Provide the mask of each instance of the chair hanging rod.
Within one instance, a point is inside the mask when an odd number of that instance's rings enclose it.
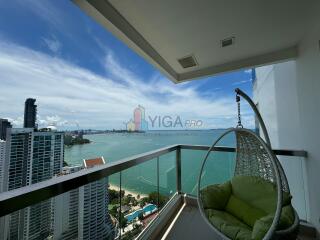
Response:
[[[271,149],[271,143],[267,132],[266,127],[262,118],[256,106],[249,96],[243,92],[243,91],[238,88],[235,89],[236,94],[244,98],[249,104],[253,110],[257,118],[260,125],[266,142],[269,146]]]

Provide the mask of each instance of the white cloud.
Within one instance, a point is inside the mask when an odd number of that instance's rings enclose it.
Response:
[[[16,4],[20,4],[23,9],[31,11],[34,14],[43,20],[50,24],[50,26],[54,26],[57,29],[63,31],[66,25],[66,14],[65,14],[56,7],[53,3],[53,1],[47,0],[17,0]]]
[[[112,52],[107,53],[105,60],[106,71],[110,77],[102,76],[63,60],[16,45],[0,41],[0,110],[0,117],[5,116],[16,119],[23,114],[24,100],[29,97],[37,98],[39,118],[39,124],[45,125],[51,123],[68,128],[94,128],[100,129],[113,128],[123,128],[125,122],[132,118],[133,109],[140,104],[146,108],[146,114],[151,116],[160,115],[179,116],[184,119],[201,119],[207,128],[235,126],[236,120],[236,105],[233,97],[218,97],[215,93],[210,97],[203,97],[192,84],[175,85],[159,74],[145,82],[136,74],[120,64]],[[245,116],[248,112],[248,107],[243,107]]]
[[[49,38],[42,38],[42,39],[44,43],[49,49],[50,50],[54,53],[56,54],[56,53],[60,52],[62,45],[58,39],[53,35]]]
[[[244,70],[245,73],[250,74],[252,73],[252,69],[248,69]]]
[[[9,117],[5,117],[3,118],[8,119],[9,123],[10,121],[11,123],[14,127],[21,127],[23,124],[23,116],[21,116],[14,118]]]
[[[253,81],[250,79],[246,80],[242,80],[237,82],[232,83],[232,85],[239,85],[247,83]]]
[[[69,125],[70,124],[69,121],[63,119],[59,116],[58,115],[46,116],[43,118],[39,115],[37,115],[37,123],[40,128],[46,127],[49,126],[55,126],[64,127]]]

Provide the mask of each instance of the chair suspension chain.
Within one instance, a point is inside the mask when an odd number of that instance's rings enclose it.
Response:
[[[237,105],[238,111],[238,123],[236,127],[239,128],[243,128],[243,126],[241,122],[241,118],[240,103],[240,97],[237,93],[236,98]]]

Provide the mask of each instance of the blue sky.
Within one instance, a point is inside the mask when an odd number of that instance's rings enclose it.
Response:
[[[201,119],[204,123],[203,128],[214,128],[229,127],[235,124],[236,106],[234,102],[234,88],[238,87],[252,95],[251,70],[236,72],[175,85],[151,65],[89,17],[70,1],[62,0],[16,0],[8,1],[0,0],[0,117],[9,119],[17,126],[21,125],[25,98],[32,97],[37,98],[38,112],[38,122],[41,127],[52,123],[62,129],[74,129],[78,125],[82,128],[108,129],[115,128],[124,128],[124,123],[132,118],[132,111],[139,104],[145,107],[147,116],[180,116],[183,120],[192,119]],[[244,106],[244,119],[248,127],[253,127],[252,115],[247,106]]]

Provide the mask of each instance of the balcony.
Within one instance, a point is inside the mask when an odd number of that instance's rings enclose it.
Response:
[[[61,224],[53,230],[52,236],[56,230],[62,232],[62,239],[72,235],[72,217],[77,218],[95,213],[94,218],[99,218],[103,210],[94,212],[89,210],[96,206],[77,205],[75,209],[70,207],[75,198],[69,197],[87,191],[86,187],[97,189],[102,180],[110,181],[117,186],[118,190],[129,189],[134,177],[139,176],[138,180],[142,186],[148,186],[147,191],[153,194],[154,199],[139,206],[130,203],[130,208],[124,206],[128,204],[128,195],[120,194],[118,198],[112,200],[108,207],[111,221],[113,227],[110,231],[110,238],[123,239],[197,239],[219,239],[206,224],[197,208],[197,203],[195,195],[201,160],[210,146],[188,145],[174,145],[127,158],[100,166],[54,178],[50,180],[0,194],[0,213],[4,223],[9,215],[16,218],[19,212],[27,213],[32,215],[32,207],[36,212],[42,208],[41,214],[48,214],[48,225],[52,215],[44,209],[50,201],[52,205],[53,213],[60,211],[60,215],[67,213],[68,227],[63,224],[64,218],[53,220]],[[232,174],[235,148],[230,147],[217,147],[213,150],[221,155],[223,160],[229,162],[228,167],[219,171],[220,181],[224,181],[231,178]],[[286,162],[298,157],[302,162],[307,155],[306,151],[286,150],[273,150],[277,156],[286,156]],[[125,216],[128,223],[120,229],[122,220],[121,216]],[[141,205],[144,195],[136,195]],[[41,235],[39,228],[29,230]],[[63,199],[68,196],[69,204],[64,204]],[[98,239],[99,236],[87,236],[83,236],[83,238],[93,237]],[[302,229],[307,229],[302,222]],[[89,231],[92,226],[88,223]],[[304,194],[302,189],[299,194]],[[97,193],[103,195],[103,191]],[[98,195],[96,201],[100,201]],[[140,211],[138,215],[134,213]],[[219,165],[213,167],[219,168]],[[109,192],[109,201],[111,197]]]

